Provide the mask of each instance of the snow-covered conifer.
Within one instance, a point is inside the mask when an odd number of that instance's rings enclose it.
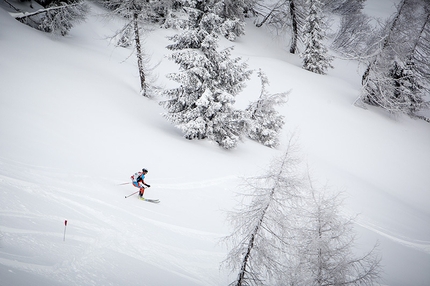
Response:
[[[166,47],[171,50],[178,50],[187,48],[200,49],[203,41],[207,36],[213,33],[219,34],[223,19],[213,12],[210,8],[210,6],[203,6],[203,2],[197,5],[197,1],[190,1],[189,6],[183,7],[187,14],[187,20],[181,19],[179,26],[183,28],[183,32],[170,38],[174,43]]]
[[[251,103],[245,111],[249,120],[247,121],[249,125],[247,129],[248,137],[269,147],[275,147],[279,145],[279,133],[283,126],[284,122],[284,116],[280,115],[275,109],[276,105],[284,104],[286,101],[287,92],[273,94],[269,94],[266,87],[269,83],[267,76],[259,69],[258,75],[260,78],[262,87],[260,96],[258,100]]]
[[[223,36],[232,41],[244,33],[245,24],[243,20],[243,12],[247,4],[242,1],[237,1],[223,0],[219,1],[209,0],[188,0],[180,2],[183,6],[183,11],[185,11],[187,17],[186,21],[180,14],[182,13],[172,13],[169,18],[163,26],[167,28],[172,27],[184,29],[199,29],[205,31],[209,34],[213,32]]]
[[[326,74],[327,69],[332,68],[331,61],[334,59],[328,55],[328,50],[324,43],[326,24],[324,23],[320,0],[308,0],[307,3],[309,7],[308,15],[306,19],[305,34],[305,49],[302,55],[303,59],[303,68],[312,72],[320,74]]]
[[[425,94],[421,93],[426,89],[418,82],[415,70],[414,63],[411,61],[404,63],[400,61],[394,61],[393,65],[389,72],[389,76],[393,81],[393,99],[398,107],[405,113],[413,116],[415,114],[422,109],[428,107],[428,103],[424,101]]]
[[[246,11],[246,10],[250,9],[256,1],[254,0],[221,0],[223,1],[218,1],[219,5],[221,11],[219,13],[223,18],[228,19],[242,19],[243,21]]]
[[[163,92],[170,99],[160,103],[165,107],[167,112],[164,116],[184,132],[184,136],[188,139],[209,139],[215,141],[222,147],[228,149],[235,147],[240,138],[244,119],[240,118],[241,113],[234,110],[233,105],[235,101],[235,96],[243,89],[245,81],[249,79],[251,71],[247,69],[246,63],[241,62],[240,58],[231,58],[232,47],[217,52],[218,44],[218,39],[215,33],[209,34],[201,30],[195,30],[194,32],[186,31],[183,35],[188,38],[190,34],[197,35],[207,35],[202,40],[198,39],[196,43],[201,41],[199,49],[185,49],[176,51],[169,57],[179,65],[179,73],[168,74],[168,78],[178,82],[181,86]],[[175,38],[181,43],[181,38]],[[174,50],[178,47],[173,45]]]

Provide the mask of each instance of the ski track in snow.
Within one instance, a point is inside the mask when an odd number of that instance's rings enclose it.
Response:
[[[364,220],[365,219],[361,219],[357,221],[356,220],[356,224],[378,234],[404,246],[412,248],[425,253],[430,254],[430,241],[424,241],[416,240],[406,237],[394,233],[388,229],[383,227]]]
[[[356,224],[378,234],[404,246],[412,248],[428,254],[430,254],[430,241],[422,241],[416,240],[403,236],[396,234],[388,229],[373,223],[366,221],[363,218],[356,221]],[[221,185],[229,181],[237,180],[239,178],[236,176],[229,176],[221,178],[217,178],[210,180],[201,181],[195,182],[191,182],[175,184],[158,184],[157,187],[165,189],[200,189],[205,187],[217,185]]]
[[[43,169],[39,173],[31,172],[38,167],[3,161],[0,176],[2,202],[10,202],[0,210],[0,263],[4,265],[46,277],[66,283],[71,273],[81,273],[73,278],[77,284],[88,285],[96,285],[100,277],[91,281],[87,280],[95,264],[104,263],[101,253],[111,250],[166,270],[193,281],[198,284],[205,280],[205,285],[215,285],[209,271],[213,265],[204,265],[211,261],[222,261],[224,253],[184,249],[179,245],[173,244],[163,237],[182,236],[198,243],[216,244],[221,234],[176,225],[153,219],[129,209],[110,203],[102,197],[96,198],[85,194],[92,182],[88,177],[69,175],[66,183],[61,181],[62,174],[47,172],[42,177]],[[200,181],[157,185],[158,189],[185,190],[192,190],[221,185],[237,178],[234,176]],[[59,224],[64,221],[64,215],[54,213],[59,209],[75,216],[74,220],[69,220],[68,229],[74,229],[71,233],[66,233],[66,244],[62,245],[64,225]],[[58,207],[56,210],[42,209],[26,204],[28,196],[36,204],[37,200],[47,201]],[[139,202],[137,206],[147,212],[153,212],[158,218],[158,212],[151,206]],[[152,231],[145,231],[149,227],[154,227],[166,236],[155,237],[151,236]],[[44,252],[49,254],[53,258],[49,261],[41,262],[36,259]],[[64,250],[65,246],[73,245],[74,251]],[[7,225],[7,221],[21,223],[15,226]],[[143,244],[138,249],[128,246]],[[196,259],[200,261],[200,268],[195,265]],[[26,178],[19,178],[21,174],[28,174]],[[99,210],[110,210],[108,215]],[[141,223],[147,226],[145,228],[139,227]],[[54,224],[57,231],[50,229]],[[14,248],[23,248],[20,252]],[[215,255],[217,258],[207,259]],[[78,192],[70,190],[83,190]],[[131,220],[123,220],[124,217]]]
[[[31,170],[37,167],[3,161],[0,175],[1,195],[12,199],[5,199],[11,204],[3,206],[0,212],[0,263],[4,265],[46,277],[65,283],[73,277],[74,281],[83,285],[97,285],[100,277],[88,280],[97,264],[107,263],[104,253],[113,251],[171,272],[197,283],[204,281],[206,285],[215,285],[210,272],[212,265],[207,264],[210,260],[223,261],[224,253],[214,251],[210,252],[198,249],[185,249],[166,238],[174,234],[199,243],[215,244],[221,234],[168,223],[148,217],[131,209],[111,203],[103,197],[98,198],[85,195],[85,189],[92,189],[92,184],[97,185],[97,179],[76,175],[68,175],[67,183],[61,181],[63,174],[56,173],[51,170],[42,170],[32,175]],[[232,175],[223,177],[197,181],[180,182],[177,178],[163,179],[158,178],[151,181],[172,181],[172,183],[154,184],[153,190],[186,190],[191,191],[237,183],[239,177]],[[76,217],[70,225],[75,231],[67,235],[66,246],[71,248],[65,250],[65,245],[61,244],[63,236],[62,228],[57,225],[64,220],[64,216],[55,213],[51,210],[36,210],[22,202],[21,194],[39,199],[50,201],[69,213],[73,213]],[[430,241],[418,241],[397,235],[388,229],[362,218],[355,223],[369,230],[400,244],[430,254]],[[137,205],[142,211],[154,214],[158,219],[163,214],[150,205]],[[52,259],[48,261],[37,261],[38,252],[51,252]],[[9,252],[3,251],[2,243],[17,248],[24,247],[22,251],[13,250]],[[20,226],[5,225],[4,221],[23,222]],[[146,228],[157,228],[158,237],[153,236]],[[23,173],[30,174],[26,180],[18,177]],[[146,242],[139,248],[130,248],[129,245],[140,245],[142,241]],[[49,225],[56,225],[58,231],[49,230]],[[110,210],[108,215],[99,210]],[[43,226],[44,230],[35,230],[39,226]],[[83,191],[74,193],[71,189]],[[133,219],[124,221],[124,217]],[[195,266],[199,260],[199,267]],[[74,273],[81,273],[76,277]],[[145,228],[140,227],[143,223]],[[212,257],[209,261],[207,257]]]
[[[206,180],[199,181],[187,182],[177,183],[178,179],[174,178],[168,179],[155,179],[152,181],[162,181],[164,182],[170,180],[175,181],[175,183],[167,184],[157,184],[157,188],[164,189],[175,189],[173,190],[185,189],[189,190],[196,189],[200,189],[215,186],[219,186],[238,179],[238,176],[237,176],[232,175],[223,177],[219,178],[215,178]]]

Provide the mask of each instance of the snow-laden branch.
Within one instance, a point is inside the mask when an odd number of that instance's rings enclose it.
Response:
[[[46,13],[52,11],[59,10],[77,6],[82,4],[78,3],[73,3],[71,4],[64,5],[58,6],[54,6],[47,8],[40,9],[36,11],[30,13],[28,12],[15,12],[17,13],[10,12],[9,14],[14,18],[17,20],[34,16],[39,14]]]

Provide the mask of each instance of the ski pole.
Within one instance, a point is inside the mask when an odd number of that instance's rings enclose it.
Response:
[[[124,185],[132,183],[130,182],[126,182],[128,183],[123,183],[117,185]]]
[[[137,191],[129,195],[125,196],[125,198],[127,198],[139,192],[140,191]]]

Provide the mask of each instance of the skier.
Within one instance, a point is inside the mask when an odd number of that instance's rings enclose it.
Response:
[[[141,172],[138,172],[131,176],[131,179],[134,186],[140,189],[139,192],[139,197],[142,198],[143,198],[143,196],[145,188],[144,186],[150,187],[150,185],[145,183],[144,178],[145,180],[145,176],[148,172],[148,170],[144,168],[143,168]]]

